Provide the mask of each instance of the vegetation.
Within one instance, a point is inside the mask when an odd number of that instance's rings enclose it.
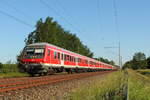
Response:
[[[0,72],[2,70],[3,66],[3,65],[0,61]]]
[[[17,64],[13,64],[9,61],[8,60],[7,64],[4,64],[0,63],[0,78],[9,77],[17,77],[30,76],[26,73],[20,73],[18,68]]]
[[[23,77],[30,76],[26,73],[14,72],[10,72],[8,73],[0,73],[0,78],[4,78],[13,77]]]
[[[128,61],[124,64],[123,69],[128,68],[135,69],[133,70],[142,69],[150,68],[150,57],[148,58],[146,58],[145,54],[140,52],[136,53],[135,53],[132,60]]]
[[[148,57],[147,60],[147,68],[150,69],[150,57]]]
[[[128,91],[129,99],[132,100],[150,100],[150,94],[149,96],[150,92],[150,77],[148,77],[139,73],[136,72],[132,70],[128,70],[129,77],[128,82]],[[143,73],[145,71],[143,70],[141,71],[139,71]],[[146,72],[148,71],[146,70],[145,70]]]
[[[147,70],[139,70],[135,71],[130,69],[127,70],[114,72],[108,75],[105,79],[100,81],[101,82],[94,82],[87,87],[88,86],[84,86],[77,88],[79,89],[74,90],[68,98],[68,100],[127,100],[127,98],[130,100],[150,100],[150,74],[150,70],[146,69]]]
[[[126,73],[119,71],[118,72],[114,72],[105,77],[105,79],[98,82],[93,82],[87,89],[86,85],[84,88],[83,86],[75,90],[68,99],[69,100],[124,100],[126,97],[124,93],[126,93],[127,79],[126,75],[127,75]]]
[[[93,57],[93,54],[87,46],[83,44],[80,40],[76,35],[71,33],[71,32],[65,30],[55,21],[53,21],[53,19],[49,17],[48,16],[44,22],[41,18],[37,23],[36,25],[36,29],[28,35],[29,36],[25,39],[25,43],[28,44],[40,42],[45,42],[53,44],[66,49],[72,51],[89,57]]]
[[[147,76],[150,77],[150,69],[144,69],[140,70],[137,70],[138,73],[139,71],[139,73]]]
[[[98,58],[94,58],[97,60],[108,64],[115,65],[115,62],[111,60],[110,62],[108,59],[107,59],[100,57]]]

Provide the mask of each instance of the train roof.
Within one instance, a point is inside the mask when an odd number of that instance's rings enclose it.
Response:
[[[59,49],[61,49],[65,51],[70,52],[74,54],[79,55],[79,56],[87,58],[93,61],[99,62],[103,64],[112,66],[114,66],[100,61],[98,61],[92,58],[90,58],[86,56],[81,55],[77,53],[67,50],[63,48],[61,48],[52,44],[44,42],[40,42],[42,43],[35,43],[27,45],[28,46],[46,46],[46,45],[58,48]]]

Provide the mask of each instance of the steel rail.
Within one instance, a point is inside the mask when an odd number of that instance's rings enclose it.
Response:
[[[91,76],[100,75],[111,72],[113,71],[105,71],[103,72],[97,72],[93,73],[92,71],[92,73],[76,74],[66,75],[59,77],[51,79],[53,77],[44,77],[39,79],[39,78],[32,80],[28,80],[21,82],[17,82],[9,83],[1,84],[0,87],[0,92],[5,92],[15,90],[23,89],[27,88],[34,87],[42,85],[52,84],[54,83],[66,81],[76,79],[78,79]]]

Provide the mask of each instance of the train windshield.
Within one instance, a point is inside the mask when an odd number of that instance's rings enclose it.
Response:
[[[27,59],[39,59],[44,57],[44,48],[25,48],[24,53],[24,58]]]

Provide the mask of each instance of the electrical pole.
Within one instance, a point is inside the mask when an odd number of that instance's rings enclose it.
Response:
[[[122,61],[121,52],[120,41],[119,43],[119,48],[118,46],[119,52],[118,50],[119,56],[119,66],[121,70],[122,67]]]
[[[118,48],[118,55],[117,53],[118,57],[118,64],[121,70],[122,66],[122,62],[121,51],[120,41],[118,47],[103,47],[106,49]]]

